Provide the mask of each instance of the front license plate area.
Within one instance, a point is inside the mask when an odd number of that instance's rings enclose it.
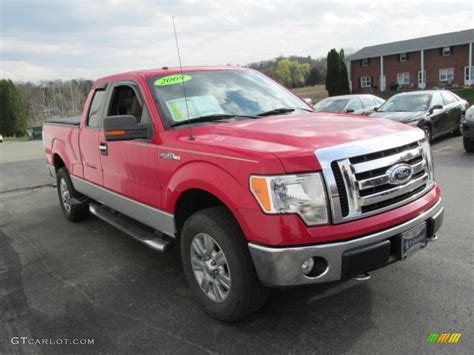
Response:
[[[426,246],[427,242],[427,232],[426,223],[424,223],[416,227],[401,234],[401,259],[405,259],[410,256],[422,249]]]

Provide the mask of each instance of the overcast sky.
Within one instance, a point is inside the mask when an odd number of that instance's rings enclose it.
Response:
[[[0,77],[20,81],[78,77],[92,79],[122,71],[178,65],[171,16],[175,16],[183,65],[245,64],[282,55],[325,56],[330,48],[343,48],[355,50],[365,46],[429,35],[474,28],[474,0],[466,1],[419,2],[413,1],[297,1],[177,1],[108,1],[72,0],[40,1],[0,0],[1,26]]]

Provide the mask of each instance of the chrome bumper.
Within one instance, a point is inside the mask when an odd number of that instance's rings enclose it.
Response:
[[[432,240],[442,223],[444,212],[441,198],[433,207],[414,218],[403,223],[382,231],[349,241],[331,243],[298,247],[288,247],[280,248],[270,247],[249,243],[250,252],[259,277],[264,285],[279,287],[322,283],[340,280],[342,276],[342,259],[344,252],[359,247],[370,245],[374,243],[383,241],[398,235],[424,222],[428,222],[429,228],[428,241]],[[311,257],[321,257],[327,260],[328,267],[320,276],[314,277],[305,276],[301,269],[302,262]]]

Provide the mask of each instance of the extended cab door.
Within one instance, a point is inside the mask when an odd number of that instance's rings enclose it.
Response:
[[[159,208],[161,189],[158,178],[159,158],[158,147],[150,141],[141,139],[121,141],[106,141],[102,130],[100,137],[100,144],[106,148],[100,156],[104,179],[104,187],[119,194],[134,200],[154,207]],[[133,115],[138,123],[151,123],[149,111],[144,103],[143,96],[137,84],[133,81],[116,81],[109,91],[106,106],[106,112],[105,116],[110,117],[121,115]]]
[[[103,177],[101,165],[99,140],[101,133],[102,117],[105,105],[106,89],[106,85],[96,87],[94,92],[85,122],[81,125],[81,129],[79,137],[79,143],[84,175],[84,179],[98,185],[103,185]]]

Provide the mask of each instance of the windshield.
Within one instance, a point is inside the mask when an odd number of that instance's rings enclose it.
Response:
[[[409,112],[428,111],[431,98],[431,94],[420,94],[418,95],[401,95],[393,96],[382,105],[378,110],[378,112]]]
[[[148,82],[161,116],[163,117],[165,127],[173,126],[177,123],[195,119],[197,123],[203,121],[198,118],[209,116],[230,116],[229,119],[247,119],[251,116],[255,116],[273,110],[285,108],[308,110],[308,106],[299,98],[258,72],[247,70],[217,70],[211,71],[186,72],[182,75],[177,74],[151,78]],[[187,101],[184,98],[184,88],[186,92]],[[220,122],[214,119],[214,123]]]
[[[326,99],[321,101],[314,106],[316,111],[323,112],[343,112],[345,108],[349,101],[349,99]]]

